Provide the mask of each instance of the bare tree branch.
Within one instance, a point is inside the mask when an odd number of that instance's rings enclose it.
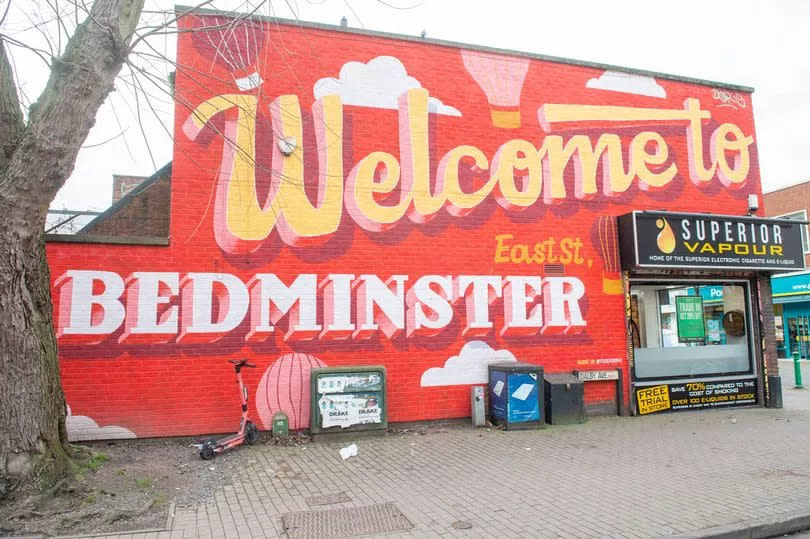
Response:
[[[134,49],[139,43],[150,36],[158,33],[177,21],[180,17],[184,16],[213,2],[213,0],[204,0],[204,1],[193,7],[177,15],[171,19],[147,32],[137,37],[130,45],[130,50]]]
[[[64,54],[54,60],[49,79],[42,93],[30,112],[29,121],[20,138],[18,148],[10,157],[7,167],[0,178],[0,199],[26,193],[29,207],[20,207],[21,215],[13,216],[23,220],[31,219],[25,214],[36,208],[38,218],[44,222],[44,211],[72,171],[78,151],[95,121],[95,115],[110,91],[128,52],[129,38],[138,21],[144,0],[95,0],[87,19],[78,27],[67,43]]]
[[[135,97],[135,101],[136,115],[139,129],[144,139],[149,156],[152,163],[153,168],[157,169],[157,165],[153,155],[151,149],[148,138],[145,131],[141,117],[141,108],[138,96],[138,91],[134,92]]]
[[[6,34],[0,33],[0,40],[5,41],[7,45],[12,45],[19,48],[29,50],[38,56],[50,69],[51,63],[49,59],[50,55],[47,51],[32,46],[14,38]]]
[[[22,113],[10,62],[6,52],[4,39],[0,38],[0,171],[5,168],[17,144],[24,127],[24,122]]]
[[[3,14],[0,18],[0,25],[1,27],[4,23],[6,19],[10,9],[11,5],[11,0],[7,0],[7,4],[6,6]]]

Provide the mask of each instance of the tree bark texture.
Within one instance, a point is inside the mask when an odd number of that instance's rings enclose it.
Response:
[[[0,339],[0,428],[0,464],[4,473],[0,478],[0,496],[5,494],[33,468],[29,459],[32,454],[40,454],[46,461],[48,472],[59,473],[65,464],[66,457],[62,444],[66,440],[65,423],[66,412],[60,377],[56,343],[52,325],[49,271],[45,257],[43,235],[28,236],[24,239],[14,234],[4,234],[0,264]],[[0,214],[7,214],[6,204],[0,204]]]
[[[128,46],[143,7],[143,0],[95,0],[87,19],[78,26],[60,58],[53,58],[50,77],[40,97],[30,110],[27,123],[23,122],[6,55],[0,38],[0,205],[0,342],[0,497],[32,469],[32,456],[40,456],[45,472],[59,472],[59,463],[66,460],[65,401],[61,383],[53,324],[49,272],[46,258],[43,232],[48,207],[74,168],[77,154],[95,120],[96,113],[109,93],[128,53]]]

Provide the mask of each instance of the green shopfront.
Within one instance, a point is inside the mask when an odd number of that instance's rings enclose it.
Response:
[[[780,358],[791,358],[793,352],[798,351],[801,359],[810,359],[810,270],[802,272],[774,275],[771,282],[774,307],[775,325],[775,333],[777,344],[777,350]]]

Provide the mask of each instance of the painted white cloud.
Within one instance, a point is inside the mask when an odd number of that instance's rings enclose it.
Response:
[[[485,384],[488,382],[488,364],[496,362],[513,362],[517,361],[514,355],[506,349],[496,350],[483,341],[469,341],[462,348],[458,355],[451,357],[445,362],[444,367],[436,367],[427,369],[423,374],[421,380],[421,386],[435,386]]]
[[[136,438],[135,433],[123,427],[117,426],[108,426],[100,427],[92,418],[85,416],[73,416],[68,405],[67,410],[68,415],[66,421],[66,425],[68,436],[70,442],[93,440]]]
[[[398,109],[398,98],[409,89],[422,87],[421,83],[413,77],[408,75],[406,68],[398,58],[390,56],[379,56],[366,63],[354,61],[342,65],[338,78],[331,77],[319,79],[313,87],[314,98],[319,99],[327,95],[340,95],[343,104],[378,108]],[[429,111],[433,113],[454,116],[462,116],[456,108],[444,104],[438,98],[432,97],[429,100]]]
[[[666,91],[653,77],[616,71],[607,70],[599,78],[592,78],[587,81],[586,87],[590,88],[655,97],[662,98],[666,98]]]

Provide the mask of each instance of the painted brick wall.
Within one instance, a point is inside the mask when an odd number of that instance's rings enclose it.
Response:
[[[112,202],[113,204],[122,198],[145,180],[148,177],[140,176],[125,175],[113,174],[112,193]]]
[[[614,217],[639,208],[745,214],[748,193],[761,193],[750,96],[737,94],[731,107],[724,91],[708,86],[525,57],[485,54],[451,46],[328,29],[243,22],[234,33],[179,34],[170,243],[168,247],[49,244],[63,379],[72,414],[122,435],[153,436],[234,430],[239,408],[229,358],[250,357],[259,367],[245,372],[253,417],[265,428],[274,409],[286,410],[294,428],[308,425],[308,372],[314,365],[383,365],[387,368],[389,420],[405,421],[469,416],[469,384],[482,382],[487,360],[515,360],[543,364],[548,373],[627,366],[623,287],[620,279]],[[588,384],[585,400],[593,406],[613,399],[612,383]],[[185,28],[228,25],[225,18],[186,16],[179,23]]]

